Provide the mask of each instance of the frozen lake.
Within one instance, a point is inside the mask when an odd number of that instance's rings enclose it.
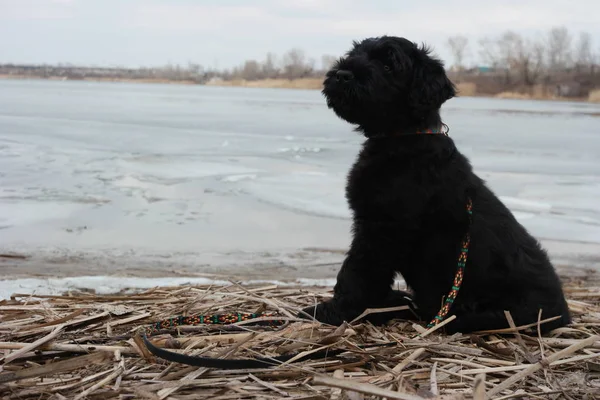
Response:
[[[259,278],[297,277],[312,278],[333,278],[350,238],[350,216],[344,197],[345,177],[363,139],[327,109],[319,91],[109,83],[0,80],[0,252],[16,252],[32,257],[27,261],[0,260],[5,277],[101,275],[159,276],[167,274],[240,273]],[[556,263],[600,268],[600,104],[466,98],[449,100],[441,112],[459,149],[471,159],[475,169],[547,248]]]

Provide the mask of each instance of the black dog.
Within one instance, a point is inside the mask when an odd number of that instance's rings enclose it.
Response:
[[[367,308],[386,307],[412,303],[405,298],[412,295],[418,317],[428,322],[436,315],[453,284],[462,240],[469,229],[471,241],[462,286],[448,316],[456,315],[456,319],[445,326],[447,333],[509,328],[504,310],[509,310],[517,326],[536,323],[541,308],[542,319],[560,316],[558,320],[541,325],[542,333],[570,323],[570,316],[559,279],[545,251],[477,175],[473,173],[470,163],[455,147],[452,139],[442,134],[416,134],[428,130],[438,131],[443,126],[439,112],[441,105],[456,94],[455,87],[447,77],[442,62],[430,56],[430,51],[403,38],[385,36],[354,43],[353,48],[327,73],[323,91],[328,105],[339,117],[356,126],[367,139],[348,177],[346,196],[353,213],[353,238],[350,249],[337,277],[333,299],[302,311],[321,321],[335,325],[354,319]],[[396,273],[401,274],[413,294],[393,291],[391,287]],[[413,313],[380,314],[370,320],[381,323],[393,318],[414,319]],[[466,209],[467,199],[472,199],[472,224]]]

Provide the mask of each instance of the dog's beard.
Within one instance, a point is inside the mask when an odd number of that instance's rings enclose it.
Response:
[[[336,115],[350,123],[359,123],[358,112],[359,108],[355,102],[350,99],[344,98],[338,98],[336,99],[328,99],[327,102],[328,107],[333,110]]]
[[[366,104],[363,104],[360,88],[353,85],[352,87],[338,88],[325,88],[323,91],[328,108],[333,110],[336,115],[350,123],[358,123],[359,115]]]

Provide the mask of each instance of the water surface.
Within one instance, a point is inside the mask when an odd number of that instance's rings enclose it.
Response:
[[[345,176],[359,149],[362,138],[328,109],[318,91],[111,83],[0,80],[0,251],[16,251],[33,257],[28,263],[3,262],[6,275],[42,274],[51,276],[126,273],[137,275],[155,275],[172,271],[227,273],[244,269],[251,276],[332,277],[350,240],[350,215],[344,197]],[[569,102],[551,102],[471,98],[450,99],[441,112],[459,149],[470,158],[475,169],[532,233],[538,236],[556,263],[598,267],[600,251],[600,105]]]

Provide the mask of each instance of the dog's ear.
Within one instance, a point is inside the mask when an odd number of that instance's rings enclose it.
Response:
[[[443,64],[440,60],[430,57],[428,49],[423,47],[417,50],[416,59],[413,63],[413,79],[409,94],[409,102],[413,115],[419,118],[424,118],[433,111],[439,109],[444,102],[452,98],[456,95],[456,89],[454,85],[447,76]]]

